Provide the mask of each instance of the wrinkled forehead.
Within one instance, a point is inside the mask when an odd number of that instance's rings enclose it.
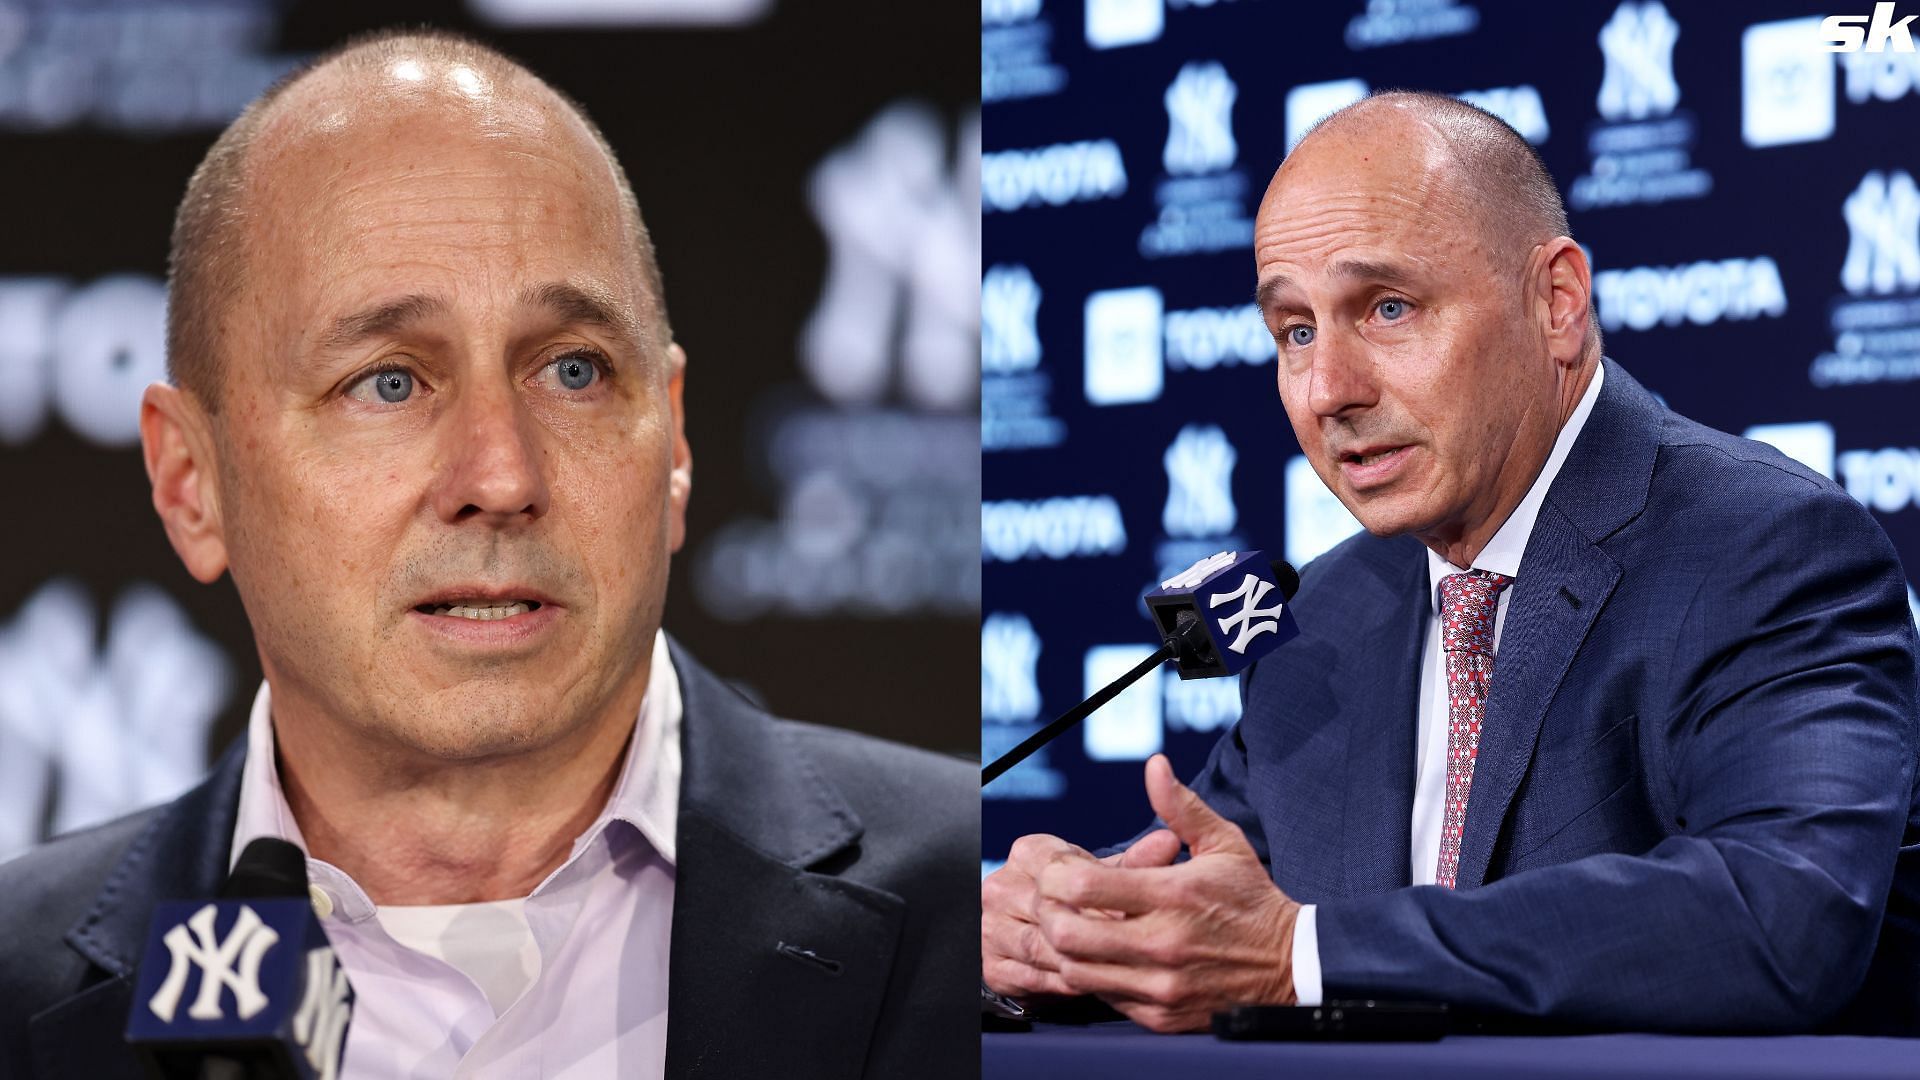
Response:
[[[1487,251],[1478,215],[1451,159],[1437,145],[1415,133],[1376,133],[1357,135],[1325,131],[1301,144],[1272,178],[1256,219],[1255,252],[1258,264],[1322,262],[1357,248],[1370,260],[1399,256],[1418,263],[1447,262]]]

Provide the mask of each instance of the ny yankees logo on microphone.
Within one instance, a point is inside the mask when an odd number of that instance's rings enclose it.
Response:
[[[335,1080],[352,1007],[352,993],[345,971],[337,964],[332,948],[312,949],[307,955],[306,993],[292,1021],[292,1033],[295,1041],[305,1048],[306,1056],[320,1080]]]
[[[270,1003],[258,984],[261,963],[266,954],[280,939],[278,932],[264,923],[250,906],[243,906],[224,942],[215,939],[216,904],[205,905],[183,923],[175,925],[163,938],[172,960],[169,972],[148,1005],[163,1022],[172,1022],[191,970],[197,965],[202,973],[198,993],[187,1014],[195,1020],[222,1020],[221,987],[231,988],[240,1020],[250,1020]]]
[[[1234,634],[1234,638],[1226,647],[1237,653],[1244,653],[1251,640],[1259,634],[1278,631],[1282,605],[1278,603],[1271,607],[1264,608],[1259,606],[1276,585],[1249,572],[1237,588],[1230,592],[1211,594],[1208,607],[1217,608],[1236,600],[1242,601],[1240,607],[1219,620],[1220,630]]]

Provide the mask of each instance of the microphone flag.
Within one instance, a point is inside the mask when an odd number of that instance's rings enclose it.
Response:
[[[163,1076],[175,1075],[177,1067],[211,1053],[257,1062],[269,1075],[325,1080],[336,1078],[355,995],[306,897],[169,901],[156,905],[144,958],[138,969],[126,1037]]]

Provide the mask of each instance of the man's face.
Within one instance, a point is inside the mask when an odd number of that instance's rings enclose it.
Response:
[[[1278,345],[1278,389],[1297,439],[1319,476],[1361,523],[1378,536],[1409,532],[1450,543],[1481,528],[1506,499],[1518,502],[1553,436],[1554,370],[1528,321],[1518,266],[1496,256],[1468,209],[1449,193],[1444,163],[1416,138],[1358,139],[1330,131],[1302,146],[1272,185],[1256,220],[1256,256],[1261,312]]]
[[[220,504],[230,565],[275,690],[276,714],[313,709],[362,736],[437,758],[469,760],[544,746],[637,696],[662,607],[669,559],[682,542],[688,454],[682,431],[677,354],[651,319],[608,165],[576,123],[545,102],[497,98],[484,78],[415,68],[350,104],[284,108],[285,129],[263,134],[251,176],[247,290],[227,311],[218,443]]]

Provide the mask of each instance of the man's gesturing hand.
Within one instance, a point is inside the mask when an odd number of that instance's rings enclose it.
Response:
[[[1213,1011],[1239,1004],[1291,1004],[1295,999],[1290,962],[1294,924],[1299,906],[1278,890],[1239,827],[1216,814],[1197,795],[1176,780],[1166,759],[1158,754],[1146,764],[1146,786],[1154,810],[1193,855],[1185,864],[1153,867],[1107,866],[1085,859],[1050,859],[1037,875],[1037,924],[1053,966],[1054,984],[1097,995],[1140,1024],[1156,1031],[1204,1030]]]
[[[1040,932],[1036,922],[1036,878],[1054,861],[1125,867],[1168,866],[1180,851],[1181,841],[1170,832],[1161,829],[1140,839],[1126,851],[1098,861],[1085,850],[1051,835],[1037,834],[1020,837],[1012,846],[1006,864],[983,881],[981,935],[982,977],[987,986],[999,993],[1022,1000],[1048,995],[1072,995],[1086,992],[1064,982],[1059,975],[1060,958]],[[1088,917],[1103,917],[1103,913],[1090,912]]]

